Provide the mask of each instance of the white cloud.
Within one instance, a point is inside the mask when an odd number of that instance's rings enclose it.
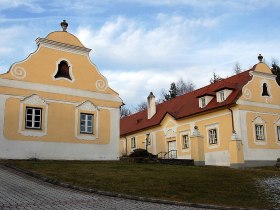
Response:
[[[76,33],[85,45],[93,49],[95,59],[105,63],[105,61],[112,66],[113,65],[120,65],[123,67],[130,66],[130,68],[154,67],[161,66],[165,64],[167,68],[179,63],[186,63],[182,60],[178,61],[187,51],[195,41],[196,37],[194,31],[199,28],[212,27],[216,25],[218,21],[215,19],[189,19],[179,16],[171,16],[160,14],[156,16],[157,26],[152,28],[140,22],[129,19],[123,17],[119,17],[115,20],[106,22],[100,29],[94,30],[90,28],[80,27]]]
[[[37,13],[43,12],[44,10],[36,0],[0,0],[0,10],[3,10],[11,8],[23,7],[23,6],[27,8],[32,12]]]
[[[234,63],[239,62],[244,69],[248,69],[257,62],[258,53],[263,53],[269,60],[268,56],[279,58],[280,56],[276,49],[279,49],[280,45],[277,40],[269,40],[262,42],[255,40],[248,41],[235,39],[217,40],[213,41],[202,33],[203,29],[214,29],[219,26],[219,17],[214,19],[204,18],[197,19],[174,15],[159,14],[155,17],[157,25],[153,27],[137,21],[123,17],[119,17],[114,20],[108,21],[98,29],[85,28],[80,27],[76,33],[85,45],[93,49],[93,60],[98,66],[101,65],[103,69],[99,69],[107,78],[112,88],[119,92],[125,103],[134,106],[145,99],[151,90],[158,96],[163,88],[168,90],[171,82],[175,82],[181,77],[185,80],[191,80],[196,84],[197,88],[207,85],[214,71],[222,77],[232,76],[233,72]]]

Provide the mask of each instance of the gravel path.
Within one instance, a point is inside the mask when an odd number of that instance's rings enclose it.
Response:
[[[263,180],[258,180],[259,185],[260,185],[269,197],[270,200],[275,203],[276,206],[274,207],[280,208],[280,177],[269,177],[271,178],[261,179]]]

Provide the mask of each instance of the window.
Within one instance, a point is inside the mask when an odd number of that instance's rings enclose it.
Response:
[[[94,118],[93,114],[89,114],[81,113],[80,116],[80,133],[93,134],[93,116]]]
[[[210,129],[208,130],[209,140],[209,144],[217,144],[217,132],[216,128],[214,129]]]
[[[42,115],[42,109],[40,108],[26,107],[26,111],[25,124],[25,128],[30,129],[41,129]]]
[[[147,146],[150,146],[151,145],[151,141],[150,134],[146,134],[146,142]]]
[[[182,135],[182,141],[183,149],[189,148],[189,135],[188,134],[186,135]]]
[[[61,61],[58,65],[58,70],[55,76],[53,77],[58,78],[66,78],[70,80],[72,80],[72,79],[69,72],[69,67],[67,62],[63,60],[64,61]]]
[[[280,126],[277,126],[277,141],[280,142]]]
[[[256,140],[261,141],[265,140],[264,129],[264,125],[255,125]]]
[[[268,89],[268,87],[266,83],[263,83],[262,97],[263,96],[269,96]]]
[[[224,91],[221,91],[219,92],[220,102],[223,102],[225,99]]]
[[[202,97],[201,100],[201,106],[204,107],[206,106],[206,102],[205,97]]]
[[[132,137],[131,140],[131,147],[132,149],[136,148],[136,146],[135,137]]]

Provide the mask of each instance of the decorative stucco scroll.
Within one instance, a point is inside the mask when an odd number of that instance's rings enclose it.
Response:
[[[102,91],[106,90],[107,86],[107,83],[103,80],[97,80],[96,83],[96,88],[101,91]]]
[[[25,69],[19,66],[16,67],[11,70],[12,77],[13,76],[18,79],[20,79],[20,80],[25,78],[26,77],[26,73]]]
[[[251,91],[249,90],[251,89],[246,88],[244,91],[244,97],[247,99],[251,99],[252,95]]]

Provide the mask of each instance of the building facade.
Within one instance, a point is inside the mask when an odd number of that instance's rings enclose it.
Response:
[[[280,88],[276,82],[275,77],[267,65],[262,62],[262,56],[258,56],[260,62],[251,69],[209,85],[194,91],[156,105],[154,95],[151,93],[148,98],[148,109],[121,119],[120,146],[120,155],[128,155],[136,148],[146,148],[151,153],[156,154],[160,157],[165,158],[194,159],[195,165],[211,165],[235,167],[273,165],[280,156]]]
[[[37,38],[36,42],[39,47],[24,60],[13,64],[7,73],[0,75],[0,159],[20,159],[37,158],[41,159],[92,160],[115,160],[119,158],[119,108],[122,104],[122,101],[117,93],[110,88],[106,79],[91,62],[89,56],[90,49],[86,48],[79,39],[67,31],[67,24],[65,20],[61,24],[63,31],[56,31],[51,33],[45,38]]]

